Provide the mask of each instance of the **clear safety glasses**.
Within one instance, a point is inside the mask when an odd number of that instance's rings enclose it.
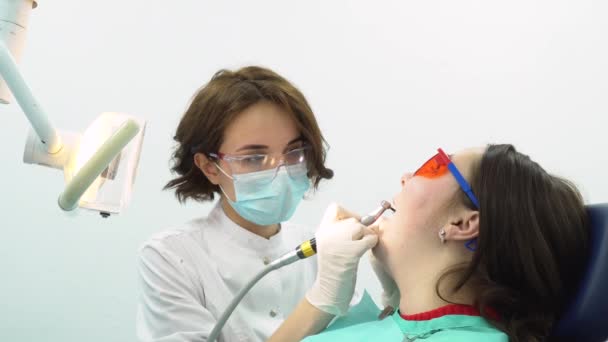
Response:
[[[217,160],[222,160],[228,163],[231,175],[238,175],[270,170],[276,170],[282,166],[286,166],[287,171],[296,170],[301,171],[302,167],[295,168],[290,166],[302,166],[306,169],[307,154],[310,150],[310,146],[306,145],[301,147],[290,150],[288,152],[276,154],[260,154],[238,155],[232,155],[221,153],[209,153],[209,156]]]

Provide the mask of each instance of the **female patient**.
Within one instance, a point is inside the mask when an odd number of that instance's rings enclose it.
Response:
[[[296,310],[271,339],[279,341],[298,340],[323,329],[334,316],[346,311],[359,258],[371,245],[377,263],[374,267],[387,293],[399,291],[398,310],[389,318],[337,328],[333,325],[323,333],[309,337],[305,341],[413,341],[539,341],[547,338],[573,287],[585,262],[588,238],[585,209],[580,194],[570,182],[551,175],[528,157],[518,152],[510,145],[492,145],[482,149],[470,149],[450,156],[441,151],[412,174],[405,174],[401,180],[401,191],[394,198],[395,215],[377,222],[377,239],[372,235],[344,210],[336,210],[325,217],[317,234],[319,264],[318,279]]]

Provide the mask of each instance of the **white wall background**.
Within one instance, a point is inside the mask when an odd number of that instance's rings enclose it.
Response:
[[[314,225],[327,204],[334,199],[355,211],[366,212],[399,190],[399,175],[416,167],[440,146],[449,151],[490,142],[511,142],[553,172],[573,179],[581,188],[588,202],[608,202],[606,119],[608,107],[608,3],[604,1],[419,1],[220,1],[67,0],[42,2],[32,13],[22,69],[36,95],[59,129],[82,131],[101,111],[121,111],[145,117],[148,124],[133,201],[124,215],[103,219],[86,211],[70,219],[55,204],[64,182],[60,171],[21,163],[28,124],[17,105],[0,107],[0,153],[2,157],[0,209],[0,341],[133,341],[136,299],[135,262],[137,248],[150,234],[208,212],[210,204],[180,206],[171,193],[160,190],[170,178],[169,160],[174,130],[192,94],[219,68],[259,64],[275,69],[299,86],[312,105],[331,148],[328,163],[336,172],[335,180],[324,183],[315,197],[303,204],[293,220]],[[366,265],[362,266],[361,283],[377,295],[379,286]]]

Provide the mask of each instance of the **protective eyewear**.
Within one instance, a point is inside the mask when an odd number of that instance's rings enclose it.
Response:
[[[437,178],[446,174],[448,171],[451,172],[461,188],[477,209],[479,209],[479,203],[468,182],[467,182],[446,153],[439,147],[438,153],[422,165],[414,174],[414,176],[420,176],[426,178]]]
[[[288,151],[288,152],[277,154],[260,154],[238,155],[233,155],[222,153],[209,153],[209,157],[227,162],[229,166],[231,174],[236,175],[264,171],[273,169],[277,169],[281,166],[292,166],[306,163],[307,159],[307,154],[310,149],[310,145],[306,145]],[[285,167],[288,171],[295,168]]]

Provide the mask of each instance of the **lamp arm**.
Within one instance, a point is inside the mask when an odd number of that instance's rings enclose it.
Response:
[[[25,80],[19,71],[18,66],[10,51],[4,42],[0,40],[0,74],[8,86],[33,128],[44,145],[48,153],[55,153],[62,149],[62,143],[57,131],[50,121],[40,105],[36,100],[33,95]]]

